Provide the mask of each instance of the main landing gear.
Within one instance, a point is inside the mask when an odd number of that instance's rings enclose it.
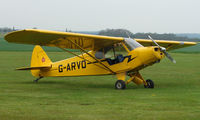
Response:
[[[130,76],[130,80],[129,78],[126,82],[125,79],[125,74],[118,74],[117,77],[119,80],[117,80],[115,84],[115,88],[120,90],[121,89],[125,89],[127,84],[130,84],[128,83],[133,82],[138,85],[143,84],[144,84],[144,87],[147,88],[154,88],[154,82],[152,80],[148,79],[145,81],[142,76],[141,76],[139,72],[135,72],[137,73],[132,73],[127,75]]]

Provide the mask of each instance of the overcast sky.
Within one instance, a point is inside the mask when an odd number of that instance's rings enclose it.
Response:
[[[96,31],[108,28],[122,28],[127,29],[134,33],[139,32],[146,32],[169,33],[200,33],[200,0],[0,0],[0,27],[11,27],[15,26],[17,29],[21,29],[37,27],[38,29],[59,30],[65,30],[66,28],[70,29],[74,31]]]

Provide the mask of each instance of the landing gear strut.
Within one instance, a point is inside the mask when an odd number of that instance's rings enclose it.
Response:
[[[127,80],[125,80],[126,75],[125,73],[121,73],[117,74],[117,77],[118,79],[115,84],[115,88],[119,90],[121,89],[125,89],[127,84],[131,83],[129,82],[133,82],[138,85],[139,85],[143,84],[145,88],[154,88],[154,82],[152,80],[148,79],[147,78],[146,82],[138,71],[136,72],[128,73],[128,77],[129,76],[131,77]]]
[[[35,80],[33,81],[36,83],[42,78],[44,77],[41,76]]]

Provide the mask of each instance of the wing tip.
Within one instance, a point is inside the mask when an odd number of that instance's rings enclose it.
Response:
[[[182,42],[179,44],[184,45],[197,45],[199,43],[195,42]]]

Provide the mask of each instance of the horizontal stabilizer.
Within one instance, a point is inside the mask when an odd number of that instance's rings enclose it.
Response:
[[[35,70],[46,69],[50,69],[52,67],[50,66],[42,66],[38,67],[26,67],[20,68],[16,68],[16,70]]]

